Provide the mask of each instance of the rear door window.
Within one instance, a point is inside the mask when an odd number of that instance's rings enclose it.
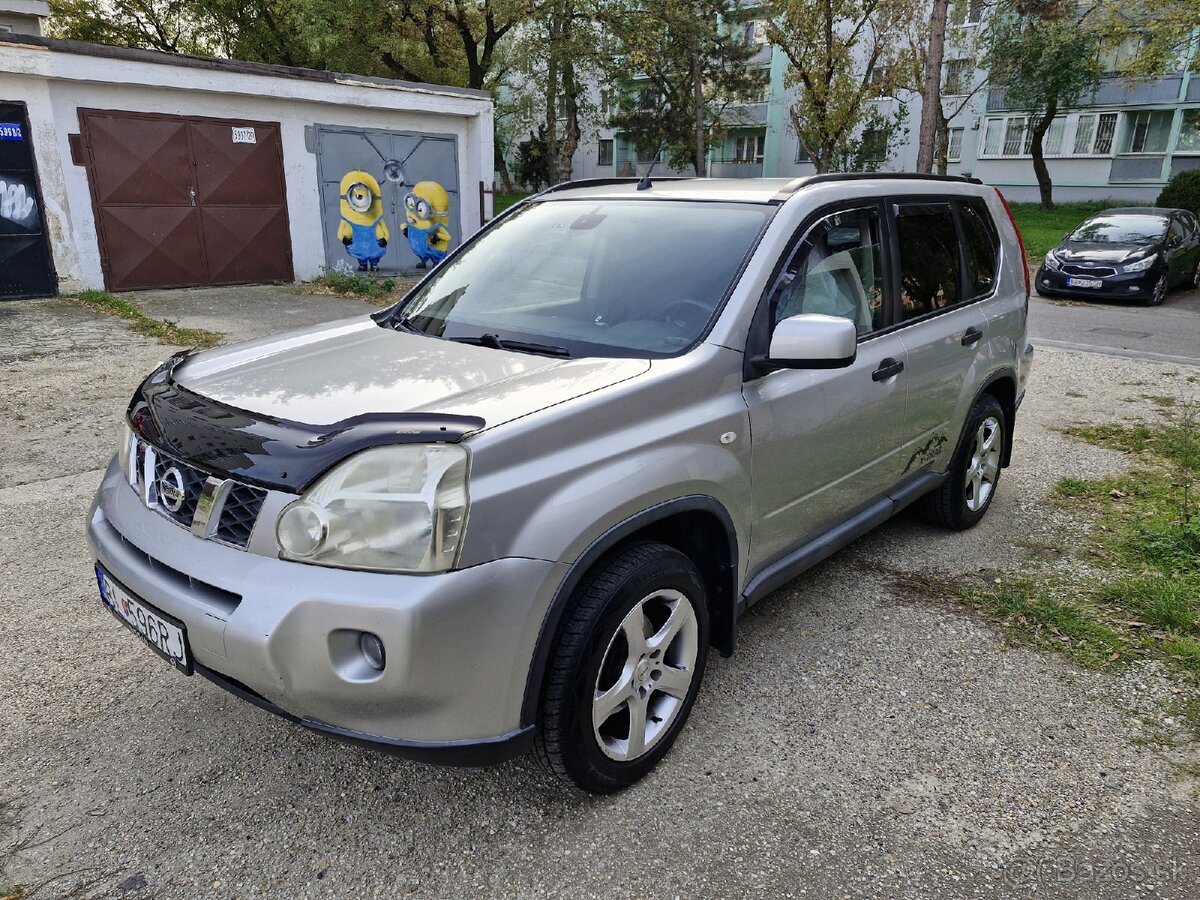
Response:
[[[900,276],[900,321],[905,322],[951,306],[961,301],[960,280],[960,254],[958,234],[952,209],[949,203],[898,203],[895,207]]]
[[[963,202],[960,206],[964,245],[967,267],[967,297],[973,299],[986,296],[992,292],[996,280],[998,239],[992,220],[983,201],[972,199]]]

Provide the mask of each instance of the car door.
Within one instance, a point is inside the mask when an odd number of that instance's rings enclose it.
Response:
[[[908,449],[902,475],[911,476],[925,470],[942,470],[948,463],[979,378],[975,373],[981,354],[988,345],[988,320],[980,300],[995,291],[997,235],[985,205],[942,198],[919,198],[891,203],[889,211],[894,224],[897,292],[900,299],[898,334],[907,353],[908,415],[904,432]]]
[[[799,230],[799,237],[759,311],[769,329],[784,318],[802,313],[838,315],[854,320],[858,334],[857,358],[849,367],[832,369],[780,369],[748,378],[742,390],[749,409],[752,443],[752,498],[754,515],[750,553],[751,568],[778,558],[892,486],[899,476],[898,443],[904,425],[907,388],[906,353],[897,335],[886,333],[887,289],[881,203],[860,203],[823,214]]]

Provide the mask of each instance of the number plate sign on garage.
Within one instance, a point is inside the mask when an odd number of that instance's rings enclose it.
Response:
[[[80,110],[88,173],[107,288],[115,290],[233,284],[293,280],[280,133],[278,124],[97,110]]]

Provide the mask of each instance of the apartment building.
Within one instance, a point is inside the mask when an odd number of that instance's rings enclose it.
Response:
[[[1185,169],[1200,168],[1200,74],[1191,74],[1192,55],[1180,59],[1178,72],[1134,83],[1116,74],[1106,75],[1096,91],[1055,119],[1044,145],[1057,199],[1111,198],[1131,203],[1153,200],[1172,175]],[[950,114],[947,173],[970,175],[1004,188],[1013,200],[1036,200],[1038,195],[1031,159],[1032,124],[1025,113],[1007,108],[1003,90],[985,90],[986,74],[977,67],[973,41],[986,7],[983,2],[966,5],[951,26],[943,69],[943,109]],[[751,63],[766,70],[766,87],[762,96],[730,113],[723,142],[709,151],[706,174],[716,177],[802,176],[816,172],[789,123],[788,112],[793,93],[786,85],[786,56],[768,42],[763,22],[746,23],[742,37],[757,47]],[[652,153],[642,152],[607,121],[616,91],[611,87],[597,87],[593,105],[600,111],[598,121],[586,123],[584,140],[573,159],[573,178],[641,174],[650,166]],[[904,91],[896,98],[878,102],[879,112],[890,117],[903,105],[908,113],[885,158],[876,163],[881,171],[903,171],[915,169],[922,96]],[[1129,50],[1127,45],[1108,52],[1102,61],[1115,73]],[[635,95],[640,88],[637,79],[623,88]],[[662,162],[656,171],[670,171]]]

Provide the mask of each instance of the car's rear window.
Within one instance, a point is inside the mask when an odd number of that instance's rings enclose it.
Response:
[[[1072,241],[1092,243],[1116,243],[1151,244],[1161,239],[1166,233],[1168,221],[1165,217],[1146,215],[1100,215],[1087,220],[1069,237]]]
[[[435,274],[392,315],[391,320],[418,331],[446,339],[533,342],[568,351],[573,356],[662,356],[680,353],[701,337],[776,207],[764,204],[635,200],[555,200],[531,204],[515,212],[440,265]]]

